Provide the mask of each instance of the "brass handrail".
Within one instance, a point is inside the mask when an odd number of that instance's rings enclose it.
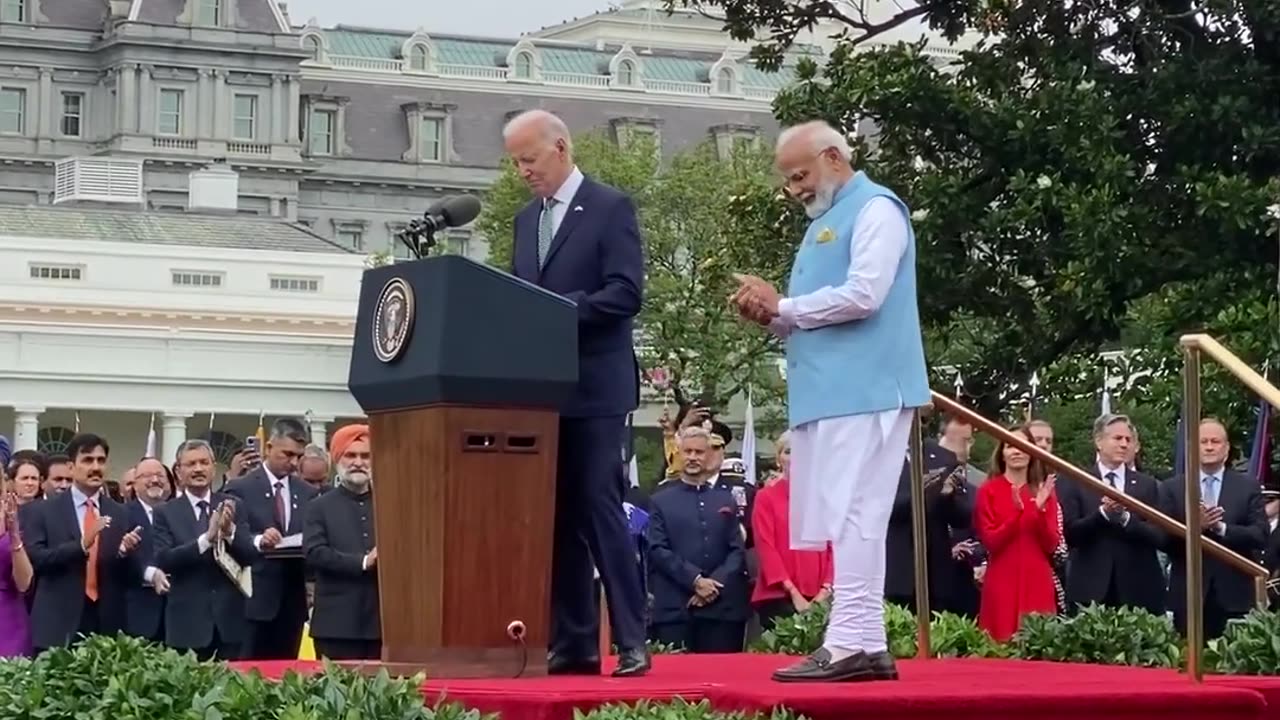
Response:
[[[1186,526],[1143,502],[1116,490],[1112,486],[1069,462],[1043,450],[1020,434],[1013,433],[943,394],[934,392],[931,397],[934,408],[964,419],[978,430],[1019,449],[1047,464],[1058,472],[1115,501],[1127,509],[1171,534],[1185,540],[1189,537]],[[927,535],[924,521],[922,443],[921,433],[913,432],[910,438],[914,549],[917,578],[927,577]],[[1197,533],[1187,541],[1188,553],[1195,546],[1197,571],[1201,547],[1214,557],[1235,569],[1265,581],[1268,572],[1263,566],[1240,555],[1210,538],[1205,538],[1198,532],[1199,516],[1194,513],[1187,513],[1197,527]],[[917,579],[916,594],[918,637],[927,638],[931,614],[928,601],[926,579],[924,593],[920,592],[921,584]],[[1201,577],[1188,565],[1188,616],[1193,611],[1193,596],[1200,599]],[[1187,507],[1198,507],[1199,476],[1191,484],[1196,492],[1196,503]],[[1188,660],[1199,659],[1199,654],[1189,652]],[[917,652],[924,658],[928,655],[928,647]],[[1193,669],[1192,675],[1196,680],[1200,678]],[[1195,601],[1195,609],[1199,609],[1200,601]]]
[[[1201,353],[1208,356],[1272,407],[1280,407],[1280,390],[1213,338],[1205,334],[1190,334],[1180,337],[1180,343],[1184,354],[1183,377],[1183,437],[1186,459],[1184,463],[1185,508],[1200,507],[1200,464],[1191,460],[1193,452],[1198,452],[1201,409]],[[1200,546],[1206,541],[1201,534],[1199,514],[1187,511],[1186,567],[1187,571],[1187,670],[1192,679],[1199,682],[1203,675],[1203,595],[1198,591],[1202,584],[1202,557]],[[1256,600],[1260,607],[1267,607],[1267,571],[1263,568],[1261,573],[1254,573]]]

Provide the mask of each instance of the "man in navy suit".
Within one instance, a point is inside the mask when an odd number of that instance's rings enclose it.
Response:
[[[156,565],[155,554],[154,510],[169,499],[170,488],[169,477],[164,464],[155,458],[143,458],[134,469],[135,498],[125,504],[129,527],[141,527],[139,546],[129,556],[130,560],[126,590],[125,630],[128,634],[162,643],[165,637],[163,625],[165,595],[170,590],[167,574]]]
[[[579,319],[579,381],[576,391],[560,410],[556,511],[551,591],[553,611],[548,671],[555,674],[600,674],[599,621],[593,590],[593,558],[607,597],[614,640],[620,652],[615,676],[642,676],[650,667],[643,620],[643,591],[623,508],[626,481],[618,459],[625,432],[625,416],[639,405],[639,373],[633,345],[633,319],[641,310],[644,272],[643,254],[635,207],[624,193],[585,177],[573,162],[571,137],[563,121],[546,111],[529,111],[511,120],[504,130],[505,147],[535,199],[515,217],[514,275],[576,302]]]

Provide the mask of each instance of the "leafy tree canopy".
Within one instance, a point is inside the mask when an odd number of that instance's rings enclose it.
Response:
[[[777,340],[739,321],[726,300],[736,285],[731,273],[746,272],[781,282],[799,238],[800,214],[775,199],[777,190],[768,153],[748,145],[736,147],[730,157],[722,159],[710,143],[661,161],[652,142],[640,139],[620,145],[597,134],[575,138],[575,161],[586,174],[626,191],[636,204],[646,251],[647,272],[645,302],[639,321],[641,363],[645,370],[665,369],[670,379],[671,399],[682,404],[702,396],[723,409],[731,399],[751,387],[758,404],[770,405],[779,400],[782,384],[775,358],[780,350]],[[501,267],[510,267],[515,215],[530,201],[530,194],[510,164],[506,164],[489,193],[476,229],[490,240],[490,262]]]
[[[879,132],[859,142],[857,164],[900,193],[912,209],[920,247],[921,305],[932,365],[961,367],[967,392],[985,413],[1011,412],[1033,371],[1039,371],[1041,395],[1073,402],[1095,397],[1103,375],[1097,351],[1122,346],[1141,348],[1147,372],[1122,390],[1116,405],[1153,403],[1164,417],[1175,417],[1178,390],[1176,337],[1185,332],[1209,332],[1255,367],[1280,356],[1276,295],[1277,235],[1273,217],[1280,182],[1280,4],[1262,1],[1063,2],[1059,0],[925,0],[886,19],[863,16],[860,4],[822,0],[668,0],[668,6],[696,6],[721,16],[734,38],[758,41],[751,54],[762,67],[777,67],[799,32],[832,20],[846,31],[822,68],[809,59],[794,65],[799,81],[776,100],[775,112],[784,124],[820,117],[850,131],[869,119]],[[926,55],[923,43],[872,47],[869,42],[908,22],[921,22],[948,38],[975,42],[955,57]],[[1239,385],[1207,372],[1205,410],[1231,416],[1236,433],[1247,433],[1251,398]],[[950,387],[950,374],[934,386]]]

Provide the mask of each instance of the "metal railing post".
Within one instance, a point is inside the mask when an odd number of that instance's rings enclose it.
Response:
[[[1199,437],[1201,409],[1200,352],[1195,346],[1184,346],[1183,389],[1184,462],[1185,504],[1186,625],[1187,653],[1187,673],[1194,682],[1201,682],[1203,675],[1203,650],[1204,646],[1202,574],[1202,545]]]
[[[923,436],[921,413],[917,408],[913,414],[909,446],[910,492],[912,519],[912,532],[914,544],[914,574],[917,633],[917,658],[926,659],[931,656],[930,625],[931,615],[928,576],[928,559],[926,510],[924,497]]]

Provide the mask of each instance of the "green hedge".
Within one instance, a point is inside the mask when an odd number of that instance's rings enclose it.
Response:
[[[1092,605],[1071,616],[1034,615],[1025,618],[1018,633],[1006,644],[995,643],[973,620],[946,612],[934,613],[930,626],[930,644],[935,657],[957,657],[1008,658],[1167,668],[1181,668],[1185,657],[1185,644],[1169,618],[1130,608],[1114,608]],[[1227,674],[1280,675],[1280,612],[1255,610],[1243,619],[1231,622],[1224,636],[1209,643],[1205,657],[1207,670]],[[812,606],[809,611],[783,619],[750,648],[754,652],[805,655],[820,647],[828,616],[826,604]],[[885,620],[889,650],[898,658],[914,657],[917,649],[915,616],[910,610],[891,604],[886,606]]]

